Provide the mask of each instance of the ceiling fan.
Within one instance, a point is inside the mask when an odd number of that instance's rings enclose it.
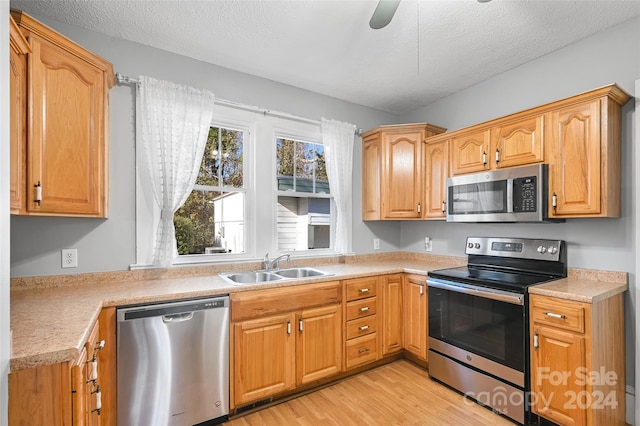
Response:
[[[398,7],[401,0],[380,0],[370,20],[369,24],[372,29],[379,29],[383,28],[388,25],[391,21]],[[492,0],[477,0],[478,2],[482,3],[486,3]]]

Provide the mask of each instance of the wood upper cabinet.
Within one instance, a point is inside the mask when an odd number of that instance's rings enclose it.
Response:
[[[592,304],[559,299],[534,294],[530,296],[531,375],[532,399],[532,408],[534,412],[554,422],[564,425],[625,425],[625,361],[622,295],[618,294]]]
[[[364,133],[363,138],[363,220],[392,219],[419,219],[423,217],[424,193],[424,185],[423,140],[427,137],[442,133],[445,129],[422,123],[405,125],[387,126],[382,126]]]
[[[482,129],[456,135],[450,139],[451,159],[451,165],[450,170],[453,175],[483,171],[490,169],[490,133],[489,129]]]
[[[381,296],[382,304],[382,356],[398,352],[403,349],[403,286],[402,275],[398,274],[383,277],[381,286],[382,288]]]
[[[536,116],[528,117],[512,122],[499,125],[491,128],[491,145],[492,163],[495,168],[502,168],[525,165],[529,164],[540,163],[544,161],[544,115],[537,115]]]
[[[233,325],[234,349],[234,381],[235,403],[242,404],[262,399],[268,396],[294,388],[296,379],[295,362],[295,337],[292,333],[295,326],[295,317],[293,313],[240,322]]]
[[[380,209],[380,202],[381,144],[376,135],[363,140],[363,180],[362,184],[363,192],[363,209],[362,214],[363,220],[378,220],[381,218]]]
[[[551,148],[549,180],[549,204],[551,217],[620,217],[620,149],[621,107],[630,97],[615,85],[594,92],[591,96],[583,101],[553,110],[547,114],[549,124],[547,140]]]
[[[19,214],[24,207],[24,189],[26,185],[26,178],[24,166],[26,160],[27,100],[27,53],[32,52],[30,47],[14,20],[10,16],[10,98],[11,102],[10,113],[10,202],[12,214]]]
[[[448,168],[449,162],[448,151],[449,142],[446,140],[425,144],[425,153],[424,157],[425,165],[425,197],[424,216],[428,219],[446,219],[446,180],[448,176]]]
[[[404,295],[403,311],[404,333],[404,349],[423,360],[427,361],[427,332],[428,328],[427,305],[427,290],[426,277],[420,275],[408,274],[404,276],[404,285],[403,289]]]
[[[296,381],[298,385],[304,384],[339,373],[342,365],[342,305],[332,305],[324,307],[305,310],[298,314],[297,321],[296,363],[297,371]]]
[[[107,212],[108,158],[107,142],[108,128],[108,91],[115,83],[111,64],[19,11],[10,12],[22,33],[27,37],[31,50],[27,55],[28,68],[26,74],[29,91],[26,105],[27,119],[26,158],[21,167],[26,173],[26,182],[18,189],[23,192],[24,205],[18,209],[21,214],[40,215],[106,217]]]

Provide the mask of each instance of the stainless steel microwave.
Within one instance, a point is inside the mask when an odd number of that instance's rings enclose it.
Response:
[[[450,222],[532,222],[555,221],[548,218],[548,167],[545,163],[527,166],[456,176],[447,179],[446,220]]]

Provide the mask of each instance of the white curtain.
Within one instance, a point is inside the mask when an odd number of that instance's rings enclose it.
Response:
[[[327,172],[331,193],[335,201],[337,212],[334,246],[335,251],[339,253],[347,252],[350,232],[349,221],[350,216],[349,211],[352,192],[353,148],[356,125],[322,118],[321,124],[323,145],[325,150],[325,157]]]
[[[213,114],[214,94],[206,90],[201,90],[140,75],[136,96],[136,111],[137,143],[142,145],[142,156],[138,160],[140,169],[145,173],[155,200],[161,211],[153,252],[153,265],[165,267],[170,266],[177,251],[173,221],[173,215],[188,197],[196,181]]]

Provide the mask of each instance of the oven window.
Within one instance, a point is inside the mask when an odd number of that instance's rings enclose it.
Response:
[[[519,371],[524,371],[524,354],[525,342],[524,330],[525,322],[523,306],[508,303],[441,289],[429,287],[429,336],[502,364]]]
[[[449,199],[453,201],[449,205],[449,214],[472,214],[495,213],[503,213],[507,212],[507,180],[500,180],[498,181],[486,182],[469,184],[457,185],[449,187]]]

